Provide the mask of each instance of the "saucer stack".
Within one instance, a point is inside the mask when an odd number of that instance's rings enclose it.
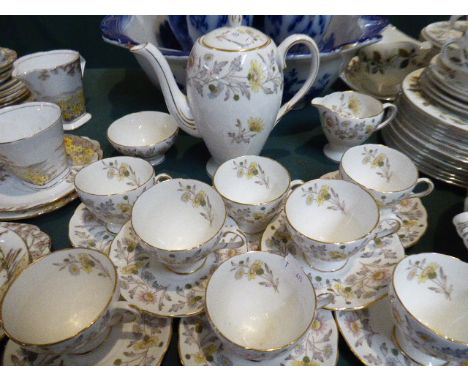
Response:
[[[387,145],[397,149],[409,156],[422,172],[445,182],[467,188],[468,184],[468,89],[462,89],[446,78],[442,81],[438,76],[439,59],[436,55],[428,68],[416,70],[408,75],[403,82],[402,90],[396,102],[399,111],[397,115],[387,128],[382,130],[383,137]]]
[[[25,101],[31,97],[31,93],[22,81],[11,77],[11,73],[13,68],[13,62],[17,59],[17,54],[15,51],[5,48],[0,47],[0,108],[21,103]]]

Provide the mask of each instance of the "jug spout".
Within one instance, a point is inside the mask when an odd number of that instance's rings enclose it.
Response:
[[[155,46],[150,43],[144,43],[133,47],[130,50],[148,75],[157,77],[159,81],[167,107],[170,113],[175,119],[180,127],[189,134],[196,137],[201,137],[195,125],[195,123],[187,98],[180,90],[177,84],[167,61],[163,55]]]

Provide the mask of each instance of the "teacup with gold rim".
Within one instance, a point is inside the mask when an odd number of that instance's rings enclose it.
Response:
[[[428,195],[434,190],[434,184],[429,178],[418,178],[418,171],[411,159],[404,154],[396,150],[383,145],[375,144],[366,144],[354,147],[346,151],[342,158],[339,168],[340,174],[343,179],[354,183],[366,189],[376,200],[381,207],[388,207],[396,204],[405,199],[423,197]],[[426,189],[418,193],[413,190],[420,184],[426,184]]]
[[[401,220],[388,210],[381,218],[377,204],[372,196],[360,187],[350,182],[339,180],[316,179],[312,180],[297,188],[289,196],[285,204],[286,226],[295,244],[301,249],[308,264],[319,271],[330,272],[339,270],[345,266],[350,257],[362,250],[371,240],[389,235],[397,232],[401,225]]]
[[[289,190],[305,183],[300,180],[291,181],[288,171],[278,162],[266,157],[249,155],[236,158],[227,161],[220,166],[213,177],[213,185],[223,198],[229,215],[236,221],[242,231],[251,234],[263,231],[269,223],[280,211]]]
[[[8,171],[32,187],[37,188],[47,188],[64,178],[69,172],[65,149],[60,108],[55,104],[39,102],[31,102],[14,106],[6,107],[0,110],[0,163],[4,164]]]
[[[468,264],[454,257],[436,253],[423,253],[409,256],[400,261],[395,268],[389,290],[389,295],[395,327],[394,332],[394,338],[396,343],[407,356],[419,364],[428,365],[443,365],[450,361],[459,362],[468,361],[468,286],[466,281],[468,277]]]
[[[137,198],[145,191],[154,185],[157,181],[169,178],[167,174],[160,174],[155,178],[154,169],[147,161],[138,158],[121,156],[103,159],[86,166],[78,172],[75,178],[75,188],[82,201],[90,211],[100,220],[105,223],[108,230],[113,233],[118,233],[123,225],[131,218],[132,208]]]
[[[236,248],[242,246],[245,239],[237,232],[223,229],[227,216],[225,207],[222,197],[209,185],[198,180],[177,178],[165,181],[157,184],[142,194],[134,204],[131,219],[132,227],[142,248],[146,250],[151,257],[151,261],[163,263],[170,270],[176,273],[185,274],[192,273],[202,267],[208,254],[220,248]],[[227,244],[222,240],[230,232],[242,240]]]
[[[316,310],[330,302],[331,295],[316,296],[312,283],[293,257],[284,257],[264,251],[252,251],[228,259],[218,267],[209,280],[206,291],[206,314],[211,326],[226,348],[243,358],[258,361],[272,358],[291,349],[299,343],[311,325],[316,314]]]
[[[0,315],[4,330],[11,340],[28,350],[38,353],[65,354],[82,354],[94,349],[104,341],[112,326],[122,319],[127,320],[126,312],[131,314],[133,318],[140,313],[123,302],[118,301],[120,295],[119,282],[116,270],[110,259],[102,253],[93,250],[81,248],[58,250],[35,261],[17,276],[9,286],[0,307]]]

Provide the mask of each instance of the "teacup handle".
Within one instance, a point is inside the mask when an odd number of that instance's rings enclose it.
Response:
[[[289,188],[291,191],[295,189],[300,186],[302,186],[305,182],[303,180],[299,179],[295,179],[290,182]]]
[[[80,55],[80,64],[82,75],[83,78],[84,76],[85,69],[86,63],[86,61],[83,56]]]
[[[231,249],[235,249],[247,244],[247,241],[245,237],[237,231],[231,230],[225,230],[221,237],[221,239],[214,249],[214,250]],[[238,241],[227,243],[222,240],[229,234],[231,234],[241,239]]]
[[[161,174],[155,176],[154,180],[155,182],[155,184],[168,180],[172,180],[172,177],[170,175],[165,173],[161,173]]]
[[[317,309],[320,309],[334,302],[335,299],[334,294],[327,292],[323,293],[322,293],[316,296],[317,299],[316,306]]]
[[[384,103],[383,106],[384,112],[388,109],[389,111],[386,116],[386,117],[383,122],[382,122],[376,127],[375,131],[377,131],[381,129],[394,119],[397,113],[397,106],[391,103]]]
[[[274,125],[275,125],[280,121],[282,117],[292,109],[297,102],[301,100],[311,87],[317,76],[319,67],[319,50],[314,40],[306,34],[295,34],[286,38],[278,47],[278,59],[279,65],[283,70],[286,66],[286,55],[290,48],[298,44],[304,44],[309,48],[311,59],[309,73],[307,79],[302,86],[293,97],[280,108],[277,115]]]
[[[427,189],[416,193],[415,192],[411,192],[405,199],[414,198],[419,198],[424,197],[430,194],[434,189],[434,185],[432,181],[428,178],[419,178],[416,183],[415,187],[419,184],[427,184]]]
[[[378,238],[382,238],[398,232],[403,224],[402,220],[395,214],[393,213],[388,212],[384,216],[379,223],[379,225],[381,228],[380,230],[376,232],[373,238],[374,240]],[[391,227],[383,228],[381,227],[385,224],[389,224],[390,226]],[[391,221],[395,222],[391,225],[390,223]]]
[[[118,301],[111,304],[110,308],[111,318],[111,326],[115,325],[120,322],[131,322],[141,317],[141,312],[132,305],[125,301]],[[129,315],[124,313],[132,313]]]

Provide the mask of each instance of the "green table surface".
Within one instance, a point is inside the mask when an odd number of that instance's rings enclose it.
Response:
[[[85,90],[88,110],[92,115],[92,119],[86,124],[71,133],[99,140],[105,157],[119,155],[106,140],[106,130],[113,121],[129,113],[147,110],[167,111],[162,95],[159,90],[152,85],[140,69],[88,69],[85,74]],[[325,157],[322,152],[326,139],[321,130],[316,110],[309,105],[303,109],[291,111],[273,130],[261,154],[276,159],[288,169],[293,179],[309,180],[319,177],[325,173],[336,170],[338,166]],[[422,200],[428,212],[428,228],[425,234],[417,244],[407,250],[407,254],[411,254],[430,251],[448,254],[468,261],[468,254],[452,223],[453,216],[462,211],[466,190],[434,180],[436,187],[434,192]],[[210,156],[203,141],[181,132],[175,144],[169,151],[164,162],[156,167],[156,172],[166,172],[173,176],[197,179],[211,184],[205,169],[205,165]],[[76,200],[62,208],[44,216],[23,221],[38,226],[51,237],[53,251],[71,246],[68,237],[68,223],[80,201]],[[163,361],[162,365],[181,365],[177,349],[178,335],[178,319],[174,319],[172,341]],[[339,342],[339,365],[361,365],[360,361],[353,355],[341,336]],[[339,80],[334,86],[334,90],[346,89]],[[2,353],[8,338],[4,338],[0,343],[0,353]],[[375,136],[372,141],[381,141],[381,137]]]

